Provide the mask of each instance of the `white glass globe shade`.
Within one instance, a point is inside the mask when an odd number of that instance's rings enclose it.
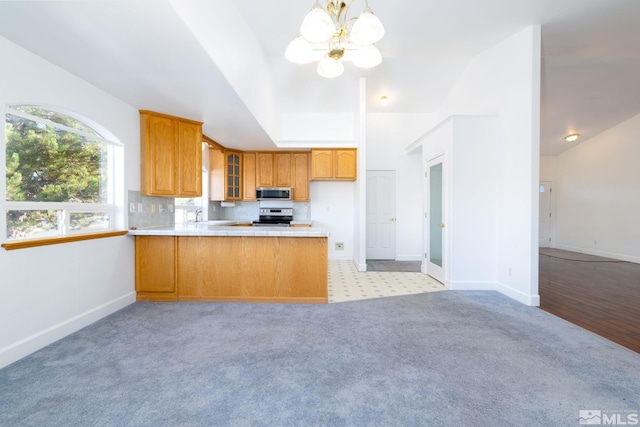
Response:
[[[382,58],[381,54],[375,45],[367,45],[362,47],[354,53],[353,60],[353,64],[358,67],[363,68],[370,68],[374,67],[378,65],[382,62]]]
[[[384,28],[381,22],[373,13],[370,9],[365,9],[354,23],[350,33],[350,38],[352,42],[362,45],[367,45],[375,43],[384,37]]]
[[[297,64],[305,64],[311,62],[313,58],[313,51],[310,43],[300,36],[298,36],[290,42],[285,51],[285,57],[290,61]]]
[[[340,76],[344,71],[344,67],[342,63],[331,58],[325,55],[318,65],[317,70],[318,74],[323,77],[328,78],[334,78]]]
[[[314,43],[328,41],[336,31],[333,21],[327,11],[325,11],[317,2],[316,5],[304,18],[300,28],[300,34],[307,40]]]

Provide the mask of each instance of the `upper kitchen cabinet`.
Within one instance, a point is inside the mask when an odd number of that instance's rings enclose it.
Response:
[[[237,151],[217,149],[218,148],[210,148],[209,152],[210,158],[210,200],[219,201],[238,201],[243,199],[242,188],[242,153]]]
[[[141,193],[145,195],[158,196],[189,197],[198,197],[202,195],[202,123],[186,119],[149,111],[141,110]]]
[[[309,201],[309,152],[293,152],[291,155],[291,174],[292,200],[297,201]]]
[[[256,155],[256,187],[292,187],[291,174],[291,154],[288,152],[258,152]]]
[[[243,200],[248,201],[256,201],[256,153],[243,153],[243,163],[242,167],[243,179]]]
[[[274,187],[274,152],[258,152],[256,155],[256,187]]]
[[[311,179],[319,181],[324,180],[336,180],[353,181],[357,179],[357,149],[344,148],[346,149],[311,149]]]

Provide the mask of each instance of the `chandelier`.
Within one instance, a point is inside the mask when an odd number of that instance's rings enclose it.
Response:
[[[297,64],[305,64],[315,60],[320,60],[316,70],[321,77],[333,78],[341,75],[344,71],[343,59],[351,59],[354,65],[361,68],[372,68],[382,63],[382,57],[378,49],[374,44],[384,36],[384,28],[379,19],[375,16],[365,0],[365,8],[358,17],[347,18],[348,10],[354,0],[325,0],[325,8],[316,0],[311,10],[304,18],[300,27],[300,32],[289,44],[285,52],[285,57],[290,61]]]

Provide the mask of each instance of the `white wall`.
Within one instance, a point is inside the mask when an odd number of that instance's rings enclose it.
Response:
[[[434,125],[435,117],[431,114],[369,113],[367,117],[367,170],[396,170],[396,260],[422,260],[422,228],[423,208],[422,204],[423,196],[422,192],[423,178],[422,158],[419,152],[407,154],[404,148],[422,135]],[[363,177],[366,172],[361,170],[360,173]]]
[[[541,42],[539,26],[530,26],[473,59],[439,110],[438,117],[444,119],[453,115],[496,115],[499,119],[500,134],[496,142],[497,157],[485,167],[495,169],[499,182],[496,194],[496,211],[498,228],[495,237],[498,249],[495,262],[496,288],[507,295],[526,304],[538,305],[538,257],[537,253],[538,213],[539,147],[540,73]]]
[[[496,131],[496,118],[491,116],[452,116],[425,135],[422,155],[424,164],[440,155],[443,165],[443,214],[445,249],[444,266],[445,285],[454,290],[483,290],[496,288],[496,274],[495,270],[497,249],[495,238],[496,230],[496,206],[497,178],[496,169],[485,167],[495,159]],[[429,265],[425,269],[429,275]],[[424,252],[428,252],[427,245]]]
[[[329,253],[329,259],[352,260],[354,256],[354,237],[355,233],[354,226],[354,217],[356,213],[356,201],[354,197],[357,182],[310,181],[310,204],[311,216],[314,226],[326,228],[330,234],[328,239]],[[335,242],[344,242],[344,250],[335,251]]]
[[[640,170],[638,163],[640,156],[640,114],[630,119],[596,136],[557,156],[556,214],[556,247],[563,249],[582,252],[640,263]]]
[[[111,238],[9,251],[0,250],[0,368],[135,301],[134,282],[134,246],[132,237],[123,236]],[[137,110],[10,42],[0,37],[0,56],[4,64],[0,69],[0,106],[14,103],[41,104],[60,107],[83,115],[108,129],[124,146],[124,178],[120,194],[124,194],[126,189],[139,190],[139,115]],[[5,159],[4,130],[3,125],[0,131],[0,167],[4,176]],[[5,211],[6,190],[3,182],[0,186],[0,211]],[[5,214],[0,216],[0,229],[5,230]]]
[[[554,183],[557,181],[557,156],[540,156],[540,181],[550,181]]]

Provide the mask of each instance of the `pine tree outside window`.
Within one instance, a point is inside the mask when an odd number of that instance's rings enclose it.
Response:
[[[7,107],[5,117],[6,165],[6,241],[53,237],[113,230],[116,212],[114,202],[114,149],[120,144],[104,137],[86,120],[48,108],[37,106],[16,105]]]

